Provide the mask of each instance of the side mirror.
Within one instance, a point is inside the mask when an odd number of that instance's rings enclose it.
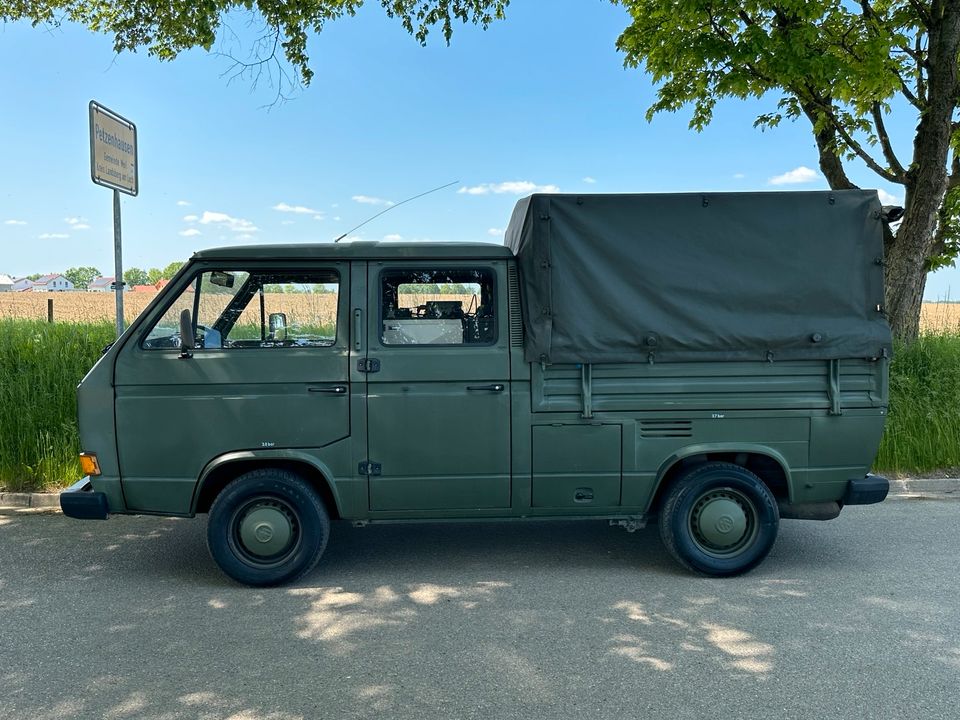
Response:
[[[286,340],[287,328],[287,318],[285,313],[271,313],[268,320],[269,338],[275,341],[282,341]]]
[[[886,205],[881,207],[881,218],[885,223],[890,224],[901,220],[905,212],[904,207]]]
[[[195,345],[191,314],[189,309],[183,309],[180,315],[180,328],[181,358],[189,358],[193,356],[189,351],[193,349]]]

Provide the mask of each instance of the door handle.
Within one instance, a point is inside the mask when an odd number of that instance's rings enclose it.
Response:
[[[505,387],[503,384],[491,384],[487,385],[467,386],[467,391],[477,391],[500,392],[504,391]]]
[[[363,324],[362,321],[362,311],[360,308],[354,309],[354,351],[359,351],[363,348],[362,341]]]
[[[343,385],[334,385],[336,386],[318,387],[308,387],[308,392],[315,393],[325,393],[339,395],[345,395],[347,392],[347,387]]]

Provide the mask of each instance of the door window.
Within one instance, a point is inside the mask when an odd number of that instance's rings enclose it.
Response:
[[[496,300],[493,271],[489,268],[411,269],[386,270],[381,274],[380,289],[381,340],[384,345],[483,345],[495,343],[497,338]]]
[[[179,324],[182,310],[190,310],[197,349],[289,348],[294,347],[327,347],[335,344],[337,331],[336,323],[339,294],[339,275],[332,270],[290,271],[229,269],[204,271],[177,297],[151,329],[141,346],[147,350],[180,348]]]

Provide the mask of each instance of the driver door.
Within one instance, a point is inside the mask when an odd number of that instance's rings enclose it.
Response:
[[[221,454],[246,450],[323,447],[349,436],[349,379],[346,307],[349,274],[341,262],[290,265],[225,263],[198,267],[166,295],[170,300],[155,307],[118,354],[115,370],[117,443],[123,490],[129,509],[180,514],[189,512],[195,483],[206,465]],[[184,308],[191,310],[197,345],[189,357],[180,357],[179,316]]]

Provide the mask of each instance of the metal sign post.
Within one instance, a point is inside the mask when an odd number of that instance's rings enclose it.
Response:
[[[115,266],[115,294],[117,338],[124,332],[124,319],[123,296],[124,289],[122,259],[122,243],[120,197],[119,190],[113,189],[113,223]]]
[[[122,236],[121,230],[120,191],[135,197],[138,193],[137,131],[135,124],[92,100],[89,104],[91,176],[92,182],[113,189],[113,216],[115,267],[116,321],[118,338],[124,328],[123,299]]]

